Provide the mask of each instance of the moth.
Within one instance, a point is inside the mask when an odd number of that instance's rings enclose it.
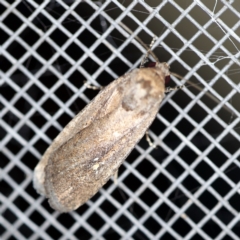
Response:
[[[106,87],[79,113],[73,118],[56,138],[46,151],[41,160],[34,170],[34,186],[38,193],[42,194],[48,198],[50,206],[54,209],[60,212],[68,212],[76,209],[87,201],[98,192],[101,187],[117,172],[120,166],[135,146],[143,136],[155,118],[165,94],[165,79],[170,76],[168,63],[162,63],[156,62],[148,65],[148,67],[140,67],[129,72],[115,80]]]

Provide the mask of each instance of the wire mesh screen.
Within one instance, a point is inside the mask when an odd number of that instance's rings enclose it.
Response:
[[[239,131],[240,101],[239,79],[240,17],[240,1],[228,0],[209,1],[201,0],[151,0],[125,1],[121,0],[91,1],[40,1],[1,0],[0,5],[1,82],[0,145],[1,188],[0,203],[0,239],[184,239],[240,239],[240,196],[239,187],[240,169]],[[149,44],[154,36],[158,36],[153,50],[161,62],[169,62],[171,71],[182,75],[185,79],[179,80],[172,76],[171,86],[186,84],[184,89],[167,94],[155,119],[149,130],[151,140],[157,147],[149,146],[146,140],[142,139],[119,169],[117,185],[111,179],[92,199],[72,213],[61,214],[51,209],[46,199],[38,194],[32,186],[33,171],[47,147],[64,127],[98,92],[86,87],[84,81],[97,86],[104,86],[132,69],[137,68],[146,49],[135,39],[137,35],[145,44]],[[131,35],[122,27],[121,23],[132,30]]]

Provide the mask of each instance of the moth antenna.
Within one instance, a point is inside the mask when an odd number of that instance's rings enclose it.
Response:
[[[176,73],[172,72],[170,72],[170,75],[175,76],[175,77],[180,79],[183,80],[184,79],[183,76],[180,75]],[[186,79],[185,79],[185,80],[189,81]]]
[[[138,36],[134,36],[135,39],[146,49],[156,62],[159,62],[159,60],[157,56],[155,55],[151,49],[151,48],[148,47]],[[133,31],[124,24],[125,23],[119,22],[119,25],[126,31],[131,35],[133,35]]]
[[[180,75],[176,73],[170,72],[170,75],[174,76],[182,80],[185,79],[189,85],[193,87],[199,91],[200,93],[203,89],[204,88],[200,86],[191,81],[184,78]],[[212,94],[208,92],[205,92],[205,94],[208,98],[212,100],[217,104],[221,103],[219,102],[221,101]],[[181,89],[185,86],[183,85],[178,87],[172,88],[167,88],[165,92],[169,92]],[[234,117],[237,117],[237,115],[233,113],[234,112],[225,105],[223,105],[223,108],[228,112],[232,114],[233,114]]]

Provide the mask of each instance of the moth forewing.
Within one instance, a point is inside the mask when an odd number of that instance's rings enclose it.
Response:
[[[166,63],[156,63],[156,67],[136,69],[115,80],[100,92],[93,101],[86,106],[62,131],[47,150],[42,159],[35,170],[35,188],[47,197],[52,208],[61,212],[66,212],[74,210],[84,203],[96,193],[116,172],[122,163],[134,147],[143,136],[159,110],[162,101],[164,97],[165,85],[165,77],[169,75],[168,66]]]
[[[50,154],[51,154],[66,142],[73,137],[76,133],[89,126],[95,119],[98,113],[97,109],[97,105],[105,103],[103,97],[107,98],[106,91],[111,92],[114,87],[114,80],[108,87],[103,89],[89,104],[70,121],[54,140],[48,148],[44,154],[41,160],[35,168],[34,173],[33,181],[34,187],[41,195],[46,195],[45,186],[44,187],[45,177],[45,167],[48,163],[49,158]],[[121,76],[117,81],[121,81]]]

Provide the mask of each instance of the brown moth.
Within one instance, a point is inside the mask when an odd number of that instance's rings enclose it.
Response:
[[[77,115],[73,119],[62,131],[56,138],[48,149],[35,169],[34,176],[34,188],[41,194],[47,197],[52,208],[61,212],[68,212],[76,209],[90,198],[97,193],[100,188],[115,174],[122,163],[145,133],[159,111],[160,105],[164,97],[165,87],[165,77],[169,76],[169,66],[165,63],[156,63],[155,67],[135,69],[114,81],[106,87]]]
[[[68,212],[76,209],[87,201],[98,192],[98,191],[118,170],[120,166],[145,133],[158,112],[165,93],[165,80],[169,75],[169,67],[167,63],[161,63],[157,62],[146,68],[135,69],[112,82],[106,87],[79,113],[72,120],[55,139],[46,151],[34,172],[34,188],[41,194],[47,197],[52,208],[61,212]]]

